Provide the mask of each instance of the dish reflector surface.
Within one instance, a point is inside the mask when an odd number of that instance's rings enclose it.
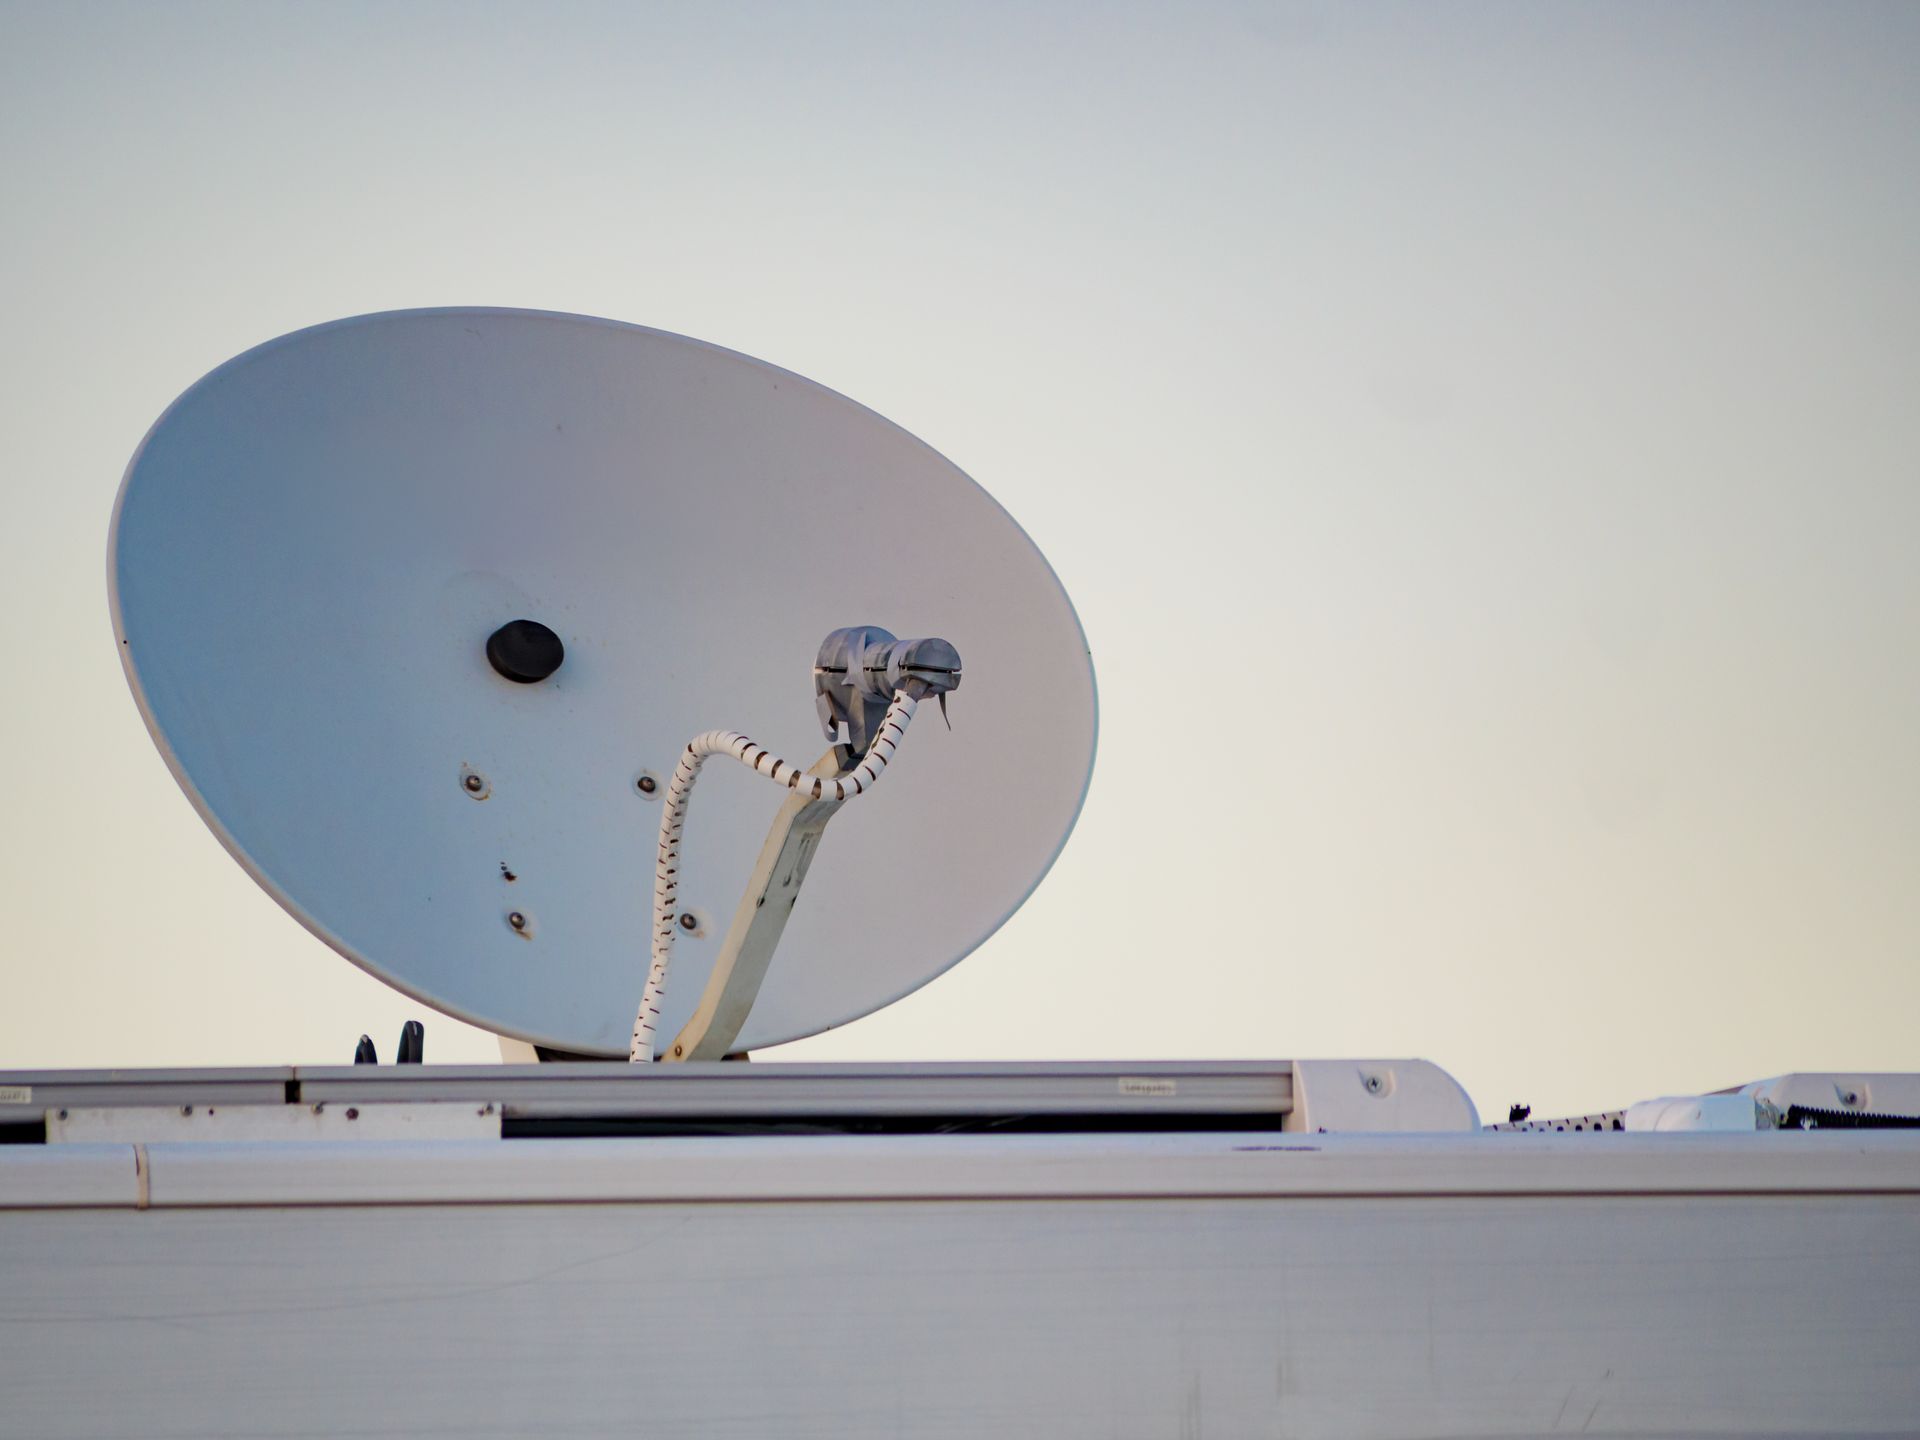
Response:
[[[828,631],[856,623],[951,639],[966,664],[949,731],[923,715],[884,784],[832,823],[739,1044],[756,1049],[844,1023],[913,991],[976,947],[1020,905],[1064,845],[1091,777],[1095,691],[1085,638],[1059,581],[1017,523],[959,469],[904,431],[834,392],[773,366],[686,338],[604,320],[524,311],[434,310],[364,316],[294,333],[235,358],[189,389],[155,425],[130,464],[116,509],[109,564],[114,621],[135,698],[173,772],[223,844],[291,913],[345,956],[420,1001],[483,1027],[571,1051],[623,1055],[646,973],[659,790],[689,738],[731,726],[805,765],[828,748],[815,720],[811,663]],[[661,1034],[674,1035],[691,1014],[782,794],[736,765],[711,765],[689,816],[681,896],[694,928],[681,932]],[[488,662],[488,638],[523,618],[553,630],[565,657],[547,679],[517,684]]]

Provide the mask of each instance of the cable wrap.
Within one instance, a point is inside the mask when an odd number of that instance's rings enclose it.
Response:
[[[690,795],[706,758],[717,753],[727,755],[789,790],[810,791],[814,800],[846,801],[869,790],[887,769],[919,701],[905,688],[896,691],[868,752],[847,775],[839,777],[812,776],[738,732],[719,730],[704,732],[686,745],[667,787],[659,833],[654,896],[654,921],[649,970],[632,1033],[630,1062],[650,1062],[678,924],[677,891],[681,841]]]

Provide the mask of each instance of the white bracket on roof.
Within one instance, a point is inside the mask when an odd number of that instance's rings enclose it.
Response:
[[[1368,1132],[1436,1132],[1478,1130],[1480,1121],[1471,1099],[1457,1081],[1438,1066],[1423,1060],[1310,1060],[1293,1062],[1293,1105],[1283,1125],[1287,1131]]]
[[[1630,1131],[1745,1131],[1787,1128],[1829,1128],[1887,1122],[1888,1118],[1920,1116],[1920,1074],[1805,1071],[1753,1082],[1737,1089],[1696,1096],[1670,1096],[1637,1103],[1626,1111],[1625,1128]]]

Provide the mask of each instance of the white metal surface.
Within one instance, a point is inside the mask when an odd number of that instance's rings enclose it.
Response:
[[[0,1212],[0,1436],[576,1436],[1095,1437],[1272,1436],[1367,1440],[1547,1435],[1860,1437],[1911,1434],[1920,1396],[1920,1145],[1911,1134],[1736,1136],[1264,1137],[1260,1136],[831,1139],[149,1147],[153,1208],[41,1205]],[[43,1152],[97,1169],[111,1159],[132,1190],[132,1147],[50,1147]],[[38,1164],[0,1148],[0,1194]]]
[[[131,1106],[96,1108],[63,1107],[45,1112],[45,1135],[47,1144],[118,1142],[151,1144],[159,1142],[330,1141],[496,1139],[500,1136],[500,1108],[492,1103],[395,1103],[283,1104],[224,1106]]]
[[[0,1210],[56,1208],[134,1207],[141,1201],[141,1187],[134,1149],[130,1144],[80,1144],[55,1147],[23,1144],[0,1147]]]
[[[1627,1108],[1623,1118],[1623,1129],[1633,1132],[1747,1132],[1774,1127],[1774,1118],[1751,1097],[1743,1094],[1699,1096],[1673,1096],[1638,1102]]]
[[[1263,1131],[1206,1134],[1061,1135],[727,1136],[571,1140],[314,1142],[294,1140],[162,1142],[145,1145],[152,1207],[213,1206],[760,1202],[818,1200],[1293,1198],[1311,1197],[1808,1195],[1897,1193],[1920,1196],[1920,1135],[1900,1132],[1610,1136],[1604,1147],[1572,1135],[1288,1136]],[[91,1167],[101,1147],[0,1146],[0,1209],[40,1206],[51,1182],[44,1157],[79,1149]],[[105,1190],[93,1204],[132,1203]]]
[[[951,638],[969,666],[950,734],[938,726],[822,853],[739,1043],[755,1048],[845,1022],[916,988],[983,941],[1030,892],[1065,842],[1091,774],[1096,708],[1087,644],[1061,585],[1018,524],[964,474],[913,437],[835,393],[775,367],[681,337],[581,316],[449,309],[362,317],[295,333],[229,361],[176,400],[133,457],[116,510],[110,566],[114,618],[135,697],[175,775],[234,856],[316,935],[405,992],[471,1022],[567,1050],[623,1055],[645,971],[656,808],[634,789],[638,774],[667,775],[688,737],[717,724],[738,725],[791,754],[817,748],[809,665],[828,630],[860,622]],[[731,912],[778,802],[753,776],[711,778],[687,840],[683,900],[711,915]],[[520,617],[548,623],[566,642],[567,660],[547,682],[515,686],[491,671],[481,648],[494,627]],[[693,1012],[714,942],[682,939],[681,977],[661,1019],[670,1034]],[[1017,808],[974,780],[992,772],[1023,796]]]

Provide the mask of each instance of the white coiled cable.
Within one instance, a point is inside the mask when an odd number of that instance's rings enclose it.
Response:
[[[667,788],[659,835],[654,900],[654,924],[649,971],[633,1029],[629,1060],[637,1064],[654,1060],[654,1039],[678,925],[677,893],[680,844],[691,791],[707,756],[724,753],[791,790],[811,790],[812,798],[845,801],[871,788],[885,771],[917,707],[918,700],[906,688],[896,691],[865,757],[847,776],[836,778],[811,776],[737,732],[717,730],[703,733],[686,745]]]

